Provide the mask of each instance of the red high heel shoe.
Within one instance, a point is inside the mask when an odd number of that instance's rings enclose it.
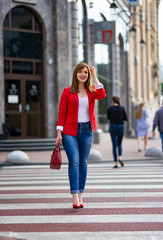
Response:
[[[73,204],[73,208],[75,209],[79,209],[80,208],[80,204]]]
[[[80,208],[84,208],[84,204],[80,204]]]

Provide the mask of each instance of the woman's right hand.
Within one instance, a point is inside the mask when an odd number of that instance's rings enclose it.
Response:
[[[95,82],[95,85],[101,84],[100,83],[97,77],[96,72],[96,68],[93,66],[89,66],[92,76]]]
[[[98,77],[96,75],[96,68],[93,66],[89,66],[93,79],[94,78]]]
[[[56,145],[61,145],[62,143],[62,139],[61,130],[58,130],[57,132]]]

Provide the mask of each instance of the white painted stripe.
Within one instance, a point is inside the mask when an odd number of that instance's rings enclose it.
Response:
[[[138,176],[150,176],[154,174],[157,175],[157,174],[161,176],[162,171],[157,171],[153,169],[151,171],[151,169],[147,171],[140,171],[140,169],[133,170],[131,169],[128,171],[120,169],[112,170],[108,169],[97,169],[94,171],[90,170],[88,170],[88,176],[100,176],[102,175],[110,177],[121,176],[133,176],[131,175]],[[2,179],[8,177],[29,177],[37,177],[44,176],[57,178],[58,177],[63,178],[68,175],[66,170],[66,172],[52,174],[48,172],[47,173],[43,172],[36,171],[32,173],[29,173],[29,169],[27,172],[19,172],[12,174],[11,174],[8,172],[3,175],[1,171],[1,173],[0,175]]]
[[[38,169],[36,170],[41,169],[50,169],[49,165],[25,165],[27,166],[21,165],[23,166],[19,165],[20,166],[5,166],[1,168],[9,171],[13,169]],[[62,165],[62,168],[65,168],[66,166],[67,165]]]
[[[92,189],[110,189],[108,190],[117,189],[151,189],[162,189],[163,187],[163,185],[146,185],[142,184],[144,185],[87,185],[86,188],[87,190]],[[17,190],[60,190],[69,190],[69,185],[67,182],[67,185],[62,186],[23,186],[19,187],[19,186],[4,187],[0,187],[0,191]]]
[[[116,169],[113,168],[114,165],[113,164],[110,166],[100,166],[96,165],[96,167],[89,167],[88,165],[88,170],[92,171],[101,170],[116,172],[126,171],[129,172],[130,170],[135,171],[138,169],[139,169],[141,173],[141,171],[151,171],[151,173],[153,168],[156,171],[162,172],[161,171],[160,167],[162,167],[162,164],[160,164],[156,166],[151,165],[151,166],[142,165],[140,166],[130,165],[132,166],[125,166],[124,168],[120,167]],[[14,173],[18,173],[29,172],[31,173],[36,172],[48,173],[53,174],[60,174],[64,172],[67,172],[68,168],[68,167],[63,169],[57,170],[43,169],[29,169],[28,167],[23,169],[11,169],[5,170],[2,168],[0,169],[4,172],[2,173],[7,173],[12,172],[13,175],[13,170],[14,170]]]
[[[98,171],[99,172],[98,170],[105,170],[103,171],[107,172],[109,171],[113,173],[116,172],[114,173],[118,172],[116,173],[120,172],[119,173],[134,171],[132,172],[137,172],[138,168],[140,172],[148,172],[148,171],[152,173],[153,172],[152,169],[155,171],[161,172],[161,170],[160,166],[156,167],[152,166],[148,167],[144,165],[145,166],[135,167],[135,166],[120,168],[122,167],[119,167],[116,169],[113,168],[113,164],[112,166],[99,167],[97,166],[93,168],[89,168],[88,166],[88,170],[94,172]],[[161,166],[162,168],[162,163]]]
[[[155,198],[159,197],[163,197],[163,192],[131,192],[109,193],[102,193],[96,192],[98,193],[86,193],[85,192],[84,197],[89,198],[101,198],[105,197],[112,198],[133,197],[155,197]],[[0,199],[31,199],[35,198],[37,199],[56,198],[63,198],[63,199],[72,197],[70,193],[33,193],[31,194],[4,194],[0,196]]]
[[[113,179],[115,180],[108,179],[104,179],[92,180],[88,179],[87,183],[89,184],[93,183],[94,184],[104,183],[102,184],[109,183],[107,184],[114,183],[112,184],[117,183],[123,184],[122,183],[128,184],[128,183],[132,184],[139,183],[151,183],[155,182],[161,184],[159,183],[163,183],[163,179],[133,179],[135,180],[127,179],[123,180],[120,178],[118,179]],[[35,181],[8,181],[0,182],[0,185],[9,185],[10,183],[11,187],[13,185],[33,185],[38,183],[41,184],[66,184],[68,183],[68,179],[66,180],[58,180],[40,181],[41,180]]]
[[[107,202],[85,203],[85,208],[101,208],[110,208],[108,209],[119,208],[163,208],[163,202],[127,202],[120,201],[122,202]],[[20,203],[18,204],[0,204],[0,209],[2,210],[13,209],[17,210],[22,209],[68,209],[72,208],[72,203],[27,203],[29,204],[24,203]]]
[[[68,164],[67,163],[62,165],[60,170],[58,170],[50,169],[50,166],[48,164],[44,165],[23,165],[4,166],[3,165],[2,170],[7,171],[9,171],[13,169],[16,171],[20,170],[23,171],[25,169],[31,169],[31,171],[37,170],[42,171],[43,169],[47,171],[54,172],[59,172],[68,168]],[[158,161],[144,161],[146,162],[140,161],[124,161],[125,167],[131,166],[139,166],[146,167],[144,166],[153,167],[157,167],[161,165],[162,165],[162,160]],[[114,161],[109,161],[111,162],[93,163],[88,163],[88,167],[93,169],[94,168],[100,168],[113,167],[114,163]]]
[[[95,174],[93,175],[98,174],[100,175],[102,171],[104,174],[108,174],[109,172],[109,176],[111,174],[112,176],[117,175],[122,175],[127,174],[131,175],[132,173],[135,174],[142,175],[140,174],[145,174],[149,175],[147,174],[159,173],[161,174],[162,173],[162,169],[161,168],[157,169],[155,169],[151,167],[151,168],[146,169],[138,168],[117,168],[119,169],[107,168],[109,169],[105,168],[105,169],[103,168],[99,170],[98,168],[94,169],[88,169],[88,173]]]
[[[133,161],[134,162],[128,161],[124,161],[125,165],[125,167],[134,166],[151,167],[157,167],[162,166],[162,161],[152,162],[146,162],[148,161],[143,162],[139,162]],[[56,170],[54,170],[50,169],[49,165],[28,165],[24,166],[13,166],[7,167],[9,166],[5,166],[1,169],[5,170],[18,169],[38,169],[36,170],[43,169],[48,169],[48,170],[56,172]],[[111,162],[107,162],[109,163],[104,162],[100,163],[88,163],[88,167],[91,168],[100,168],[100,167],[104,168],[108,167],[113,166],[114,162],[113,161]],[[66,163],[62,165],[61,170],[58,171],[58,172],[65,168],[67,169],[68,164]]]
[[[137,178],[133,178],[133,179],[129,177],[128,177],[125,179],[121,178],[123,177],[118,177],[118,175],[116,178],[112,180],[112,177],[111,179],[107,177],[102,178],[95,180],[97,179],[93,179],[93,180],[88,177],[88,182],[91,183],[96,183],[101,182],[106,183],[104,182],[108,183],[106,182],[111,183],[123,183],[123,182],[127,183],[127,182],[131,183],[148,182],[159,182],[159,183],[163,182],[163,175],[161,180],[161,178],[152,178],[151,180],[151,177],[145,177],[147,178],[142,177],[141,179]],[[58,181],[56,180],[55,180],[53,181]]]
[[[48,165],[38,165],[18,166],[2,167],[1,169],[5,172],[9,172],[13,170],[16,172],[20,171],[22,172],[28,170],[26,169],[30,169],[30,172],[39,171],[41,172],[42,171],[54,173],[59,173],[63,171],[67,171],[68,167],[67,163],[66,165],[62,165],[60,170],[58,170],[50,169]],[[128,170],[126,169],[131,168],[139,167],[141,166],[143,170],[150,169],[152,168],[160,170],[159,167],[162,166],[162,160],[161,162],[157,163],[159,162],[153,163],[155,162],[148,162],[143,163],[139,162],[129,163],[124,162],[126,167],[122,168],[119,165],[119,168],[117,170],[119,169]],[[93,164],[88,164],[88,169],[110,169],[110,168],[114,171],[115,171],[115,169],[113,169],[114,163],[113,161],[110,165],[110,163],[104,164],[97,164],[99,163]],[[147,169],[144,169],[145,168]]]
[[[153,167],[157,167],[162,166],[162,161],[158,162],[135,162],[137,161],[130,162],[124,161],[125,165],[125,167],[132,166],[136,166],[149,167],[147,166]],[[114,164],[114,162],[111,163],[113,164],[107,163],[103,163],[97,164],[99,163],[94,164],[90,164],[88,163],[89,168],[91,167],[93,168],[102,167],[106,168],[104,167],[113,166]]]
[[[160,182],[161,178],[160,180],[161,177],[163,182],[163,174],[153,175],[148,175],[142,174],[144,175],[140,175],[142,176],[134,174],[136,175],[131,174],[131,175],[114,176],[106,175],[103,174],[102,176],[100,175],[93,175],[89,173],[88,177],[87,178],[88,180],[93,179],[94,181],[95,177],[97,179],[115,179],[114,181],[125,178],[127,180],[128,178],[129,182],[131,180],[139,180],[139,178],[141,178],[140,181],[143,180],[148,179],[156,181],[156,180]],[[43,176],[43,174],[41,174],[41,177],[34,176],[30,176],[26,177],[22,176],[11,177],[7,176],[3,178],[0,178],[0,181],[6,182],[15,181],[19,181],[19,182],[27,180],[28,181],[44,180],[59,180],[64,181],[62,180],[67,180],[68,175],[62,176],[52,176],[46,175],[48,176]]]
[[[103,168],[98,168],[98,166],[95,168],[88,168],[88,173],[90,173],[93,175],[97,174],[100,175],[102,171],[105,174],[117,175],[121,174],[120,175],[128,174],[131,175],[131,173],[138,174],[153,174],[154,172],[162,174],[162,166],[156,169],[151,166],[150,168],[144,167],[146,168],[137,168],[133,167],[129,168],[121,168],[119,167],[118,169],[108,168],[107,167]],[[48,174],[51,176],[62,176],[65,174],[67,174],[67,168],[64,172],[64,170],[56,171],[52,171],[46,170],[46,169],[41,171],[38,169],[32,170],[27,168],[23,171],[21,170],[15,171],[13,168],[13,170],[8,171],[3,171],[1,168],[1,176],[10,176],[14,175],[14,176],[20,175],[21,176],[25,174],[27,174],[27,176],[32,176],[43,174]],[[14,173],[13,175],[13,171],[14,170]]]
[[[82,240],[92,240],[96,239],[101,240],[132,240],[162,240],[163,238],[163,232],[161,231],[132,231],[128,231],[112,232],[114,231],[108,232],[98,232],[94,231],[92,232],[30,232],[26,233],[8,232],[1,232],[1,236],[11,237],[24,239],[31,240],[44,240],[46,239],[51,240],[55,239],[60,240],[77,240],[75,239]]]
[[[152,177],[161,178],[159,177],[163,178],[163,175],[161,171],[160,173],[152,171],[150,175],[149,172],[144,172],[140,173],[134,172],[131,173],[131,171],[128,173],[124,173],[120,172],[118,173],[108,172],[101,171],[101,173],[95,172],[88,172],[88,179],[99,178],[117,179],[120,178],[131,178],[131,179],[135,177],[136,178],[150,178]],[[39,174],[36,172],[32,174],[25,173],[21,175],[19,174],[10,175],[6,174],[5,174],[3,178],[2,174],[0,180],[4,181],[5,180],[15,180],[22,179],[20,180],[41,179],[67,179],[68,175],[69,174],[65,173],[61,175],[55,175],[39,173]],[[153,174],[154,173],[156,174]]]
[[[50,215],[46,216],[43,215],[41,216],[1,216],[0,220],[0,224],[16,224],[31,223],[29,224],[36,223],[115,223],[119,222],[120,223],[124,222],[129,223],[138,223],[142,222],[144,223],[163,222],[163,215],[159,214],[143,214],[139,215],[83,215],[85,216],[79,215],[75,216],[73,215],[69,215],[59,216],[61,215],[53,216]]]
[[[1,173],[0,179],[2,179],[2,180],[9,177],[11,178],[15,178],[20,177],[25,178],[23,177],[28,178],[32,177],[35,178],[40,178],[40,173],[36,172],[32,173],[26,172],[24,177],[24,173],[11,174],[7,174],[3,175]],[[110,171],[108,175],[108,171],[96,172],[94,172],[88,171],[88,176],[95,177],[93,176],[101,177],[101,174],[105,176],[112,177],[116,177],[120,176],[125,177],[125,174],[122,172],[118,172],[118,173]],[[136,170],[135,174],[133,171],[131,174],[130,170],[127,174],[127,176],[143,176],[147,177],[149,176],[153,177],[162,176],[162,170],[160,173],[157,171],[152,171],[151,174],[148,170],[148,172],[137,172]],[[55,174],[47,173],[41,173],[41,176],[44,177],[65,178],[64,177],[68,175],[67,171],[66,173],[65,171],[64,175]]]

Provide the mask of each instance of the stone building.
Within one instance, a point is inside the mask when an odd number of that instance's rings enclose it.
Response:
[[[134,112],[135,107],[141,102],[145,102],[147,108],[151,116],[149,120],[150,126],[152,123],[153,117],[157,109],[160,102],[159,67],[159,57],[158,34],[158,18],[159,0],[150,0],[148,1],[142,0],[140,6],[133,8],[133,12],[131,17],[130,26],[129,32],[130,32],[130,78],[130,93],[131,113]],[[133,113],[130,117],[130,122],[134,122]],[[132,129],[134,129],[134,125],[131,123]]]
[[[3,130],[3,123],[8,124],[9,138],[30,138],[55,137],[55,127],[57,118],[58,104],[58,100],[63,88],[70,84],[73,67],[78,63],[78,25],[76,3],[66,1],[66,0],[59,1],[45,0],[0,0],[0,53],[1,57],[0,68],[0,132],[2,136]]]
[[[134,1],[130,0],[100,1],[100,9],[98,1],[92,0],[95,6],[97,4],[96,12],[100,13],[104,22],[115,22],[115,41],[113,42],[109,41],[107,46],[105,45],[105,52],[108,52],[108,60],[104,62],[101,65],[105,66],[107,70],[104,74],[101,74],[101,70],[102,66],[99,66],[98,70],[99,76],[102,79],[108,94],[107,95],[107,105],[111,103],[111,97],[114,95],[118,95],[121,99],[121,101],[127,111],[128,117],[128,121],[126,125],[126,135],[135,136],[135,124],[134,113],[136,108],[141,102],[145,102],[146,106],[150,115],[149,123],[152,125],[153,116],[158,107],[160,95],[159,74],[158,22],[158,18],[159,0],[136,0]],[[98,59],[100,55],[96,58],[96,50],[95,53],[95,61],[98,67]],[[96,16],[94,11],[94,21],[101,21]],[[95,42],[95,51],[97,45]],[[100,53],[102,56],[102,48]],[[102,111],[104,114],[104,107]]]
[[[98,72],[98,77],[103,83],[107,92],[107,99],[95,106],[99,121],[99,127],[108,130],[108,123],[106,120],[106,113],[108,104],[110,104],[112,95],[119,95],[126,109],[129,117],[126,130],[126,134],[134,135],[134,121],[133,116],[135,108],[139,102],[146,101],[148,108],[152,110],[153,105],[157,105],[159,92],[158,85],[158,76],[157,72],[158,64],[158,36],[157,21],[159,0],[140,1],[139,5],[135,7],[130,6],[127,0],[39,0],[0,0],[0,55],[1,59],[0,66],[0,135],[2,139],[6,126],[9,133],[8,138],[16,139],[19,138],[50,138],[55,137],[56,132],[55,128],[57,119],[59,99],[63,89],[70,84],[74,67],[80,61],[84,61],[91,65],[96,65]],[[106,29],[97,29],[96,23],[102,24],[101,27],[112,22],[114,27],[112,30],[114,42],[107,41],[108,35],[102,37],[102,42],[95,40],[95,36],[99,35],[99,31],[107,33]],[[140,41],[142,37],[145,43],[143,48],[141,48]],[[136,30],[134,36],[131,36],[133,26]],[[112,8],[112,3],[116,3],[116,9]]]

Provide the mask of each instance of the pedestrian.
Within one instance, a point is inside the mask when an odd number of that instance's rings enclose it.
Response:
[[[85,63],[79,63],[75,68],[73,74],[71,86],[64,89],[60,101],[58,118],[57,127],[57,134],[56,143],[62,143],[68,158],[68,171],[70,187],[70,191],[72,195],[73,201],[73,208],[83,208],[84,206],[82,196],[85,188],[87,173],[87,169],[88,159],[93,139],[93,131],[97,131],[97,122],[95,114],[95,99],[99,100],[105,98],[106,94],[102,84],[99,81],[96,74],[96,68],[93,66],[89,66]],[[91,76],[93,77],[95,84],[92,84]]]
[[[124,164],[122,160],[122,142],[124,134],[124,121],[127,121],[127,115],[125,110],[123,106],[121,106],[120,102],[120,98],[116,96],[113,96],[112,99],[112,106],[108,107],[107,117],[110,121],[110,125],[109,130],[112,142],[113,151],[114,163],[114,167],[112,168],[118,168],[118,160],[122,168],[124,165]],[[118,151],[118,158],[117,155],[117,149]]]
[[[153,122],[153,130],[152,134],[155,138],[155,128],[158,127],[158,131],[160,132],[160,135],[162,143],[162,153],[163,151],[163,100],[162,102],[162,106],[155,114],[155,116]]]
[[[148,131],[149,125],[147,121],[147,117],[148,119],[149,117],[147,110],[145,109],[145,105],[144,103],[140,103],[138,107],[135,112],[136,125],[137,141],[138,147],[138,151],[140,152],[142,151],[141,146],[141,139],[143,136],[144,140],[144,150],[148,149],[147,148],[148,135]]]

